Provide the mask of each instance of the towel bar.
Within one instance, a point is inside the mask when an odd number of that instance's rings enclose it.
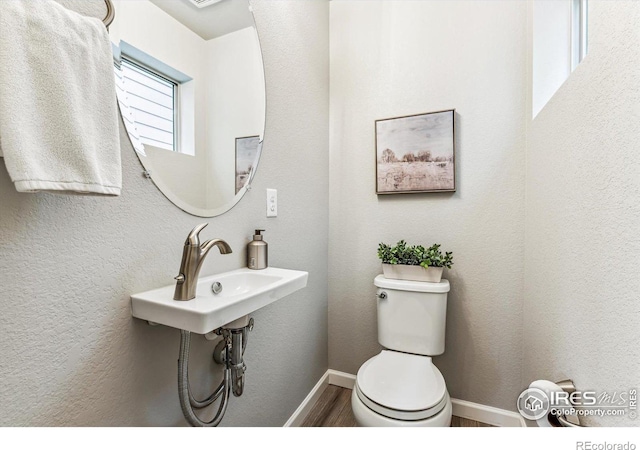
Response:
[[[103,22],[107,28],[110,26],[114,19],[115,15],[115,9],[113,4],[111,0],[104,0],[107,8],[107,12],[106,16],[103,20]]]

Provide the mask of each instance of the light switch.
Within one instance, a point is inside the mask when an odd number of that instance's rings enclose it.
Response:
[[[276,189],[267,189],[267,217],[277,217],[278,212],[277,191]]]

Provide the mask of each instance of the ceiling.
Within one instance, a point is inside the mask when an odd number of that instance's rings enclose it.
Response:
[[[249,9],[248,0],[224,0],[203,8],[198,8],[188,0],[149,0],[154,4],[204,39],[210,40],[235,31],[249,27],[254,25],[253,16]]]

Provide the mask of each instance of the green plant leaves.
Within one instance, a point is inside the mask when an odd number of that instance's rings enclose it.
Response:
[[[442,267],[451,268],[453,261],[452,252],[448,252],[442,253],[440,244],[435,244],[430,247],[425,249],[422,245],[410,246],[402,239],[393,247],[380,242],[377,253],[378,257],[383,263],[390,264],[417,265],[424,267]]]

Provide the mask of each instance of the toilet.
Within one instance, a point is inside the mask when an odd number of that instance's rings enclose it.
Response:
[[[452,406],[443,376],[433,363],[431,357],[442,354],[444,350],[447,296],[451,286],[447,280],[436,283],[388,279],[379,274],[374,281],[377,291],[378,341],[385,349],[362,365],[358,371],[351,399],[353,412],[358,425],[369,427],[449,427],[452,415]]]

